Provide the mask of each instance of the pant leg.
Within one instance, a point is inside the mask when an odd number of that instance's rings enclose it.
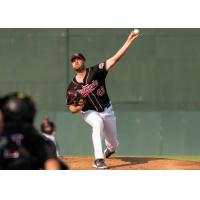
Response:
[[[104,121],[104,131],[105,143],[108,148],[112,151],[116,151],[117,148],[119,144],[117,137],[116,119],[116,117],[114,111],[112,110],[112,106],[111,106],[107,109],[105,109],[105,110],[101,115]]]
[[[89,111],[82,113],[83,118],[87,124],[88,123],[92,128],[92,138],[94,150],[95,159],[100,159],[104,158],[103,150],[103,146],[104,134],[103,135],[104,124],[103,120],[99,114],[98,112],[94,111]]]

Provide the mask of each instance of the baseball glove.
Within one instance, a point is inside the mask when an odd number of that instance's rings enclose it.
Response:
[[[80,100],[82,99],[83,101],[83,99],[82,95],[78,92],[73,90],[71,90],[67,91],[67,94],[66,94],[69,104],[72,104],[76,106],[79,105]]]

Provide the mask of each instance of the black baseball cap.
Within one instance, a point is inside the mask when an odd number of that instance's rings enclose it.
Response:
[[[83,54],[81,53],[73,53],[71,56],[71,61],[72,63],[75,58],[79,58],[85,61],[86,60]]]
[[[27,123],[33,123],[36,112],[36,108],[35,104],[30,96],[29,96],[23,92],[12,92],[14,93],[9,93],[9,94],[5,96],[0,99],[0,109],[3,114],[4,118],[4,122],[8,122]]]

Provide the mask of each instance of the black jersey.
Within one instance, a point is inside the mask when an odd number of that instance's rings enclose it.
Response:
[[[14,131],[11,129],[5,132],[0,138],[0,169],[12,170],[23,169],[28,169],[32,170],[37,169],[44,169],[44,164],[47,160],[52,158],[56,158],[55,150],[50,144],[46,142],[42,136],[31,126],[27,126],[27,127],[20,131]]]
[[[72,90],[79,92],[85,100],[85,104],[82,110],[82,111],[93,110],[97,111],[98,112],[103,112],[106,107],[110,104],[110,100],[108,96],[106,88],[105,81],[107,75],[106,64],[105,62],[104,62],[88,68],[86,68],[86,74],[84,78],[82,83],[77,82],[76,78],[74,77],[67,90],[67,91]],[[71,105],[72,104],[70,99],[68,97],[67,101],[67,105]]]

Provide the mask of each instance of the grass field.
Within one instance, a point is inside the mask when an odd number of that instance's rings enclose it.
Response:
[[[200,162],[200,155],[198,156],[191,156],[193,155],[189,156],[190,155],[186,156],[164,156],[163,158],[173,159],[178,160],[182,160],[195,161]]]
[[[126,156],[122,155],[124,156],[119,155],[121,156],[119,157],[135,157],[139,158],[143,157],[154,158],[162,158],[167,159],[180,160],[195,161],[200,162],[200,155],[168,155],[162,156],[154,155],[148,156],[150,155],[142,155]]]
[[[167,159],[180,160],[195,161],[200,162],[200,154],[199,156],[195,155],[168,155],[162,156],[154,155],[156,156],[151,156],[145,155],[147,156],[143,155],[138,155],[133,157],[138,157],[138,158],[142,157],[157,158],[163,158]]]

